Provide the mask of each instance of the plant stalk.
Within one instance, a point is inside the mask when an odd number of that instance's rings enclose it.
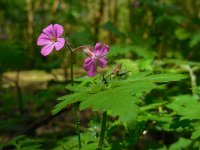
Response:
[[[80,130],[78,116],[78,103],[77,102],[73,104],[74,112],[74,117],[76,125],[76,132],[78,136],[78,138],[79,150],[81,149],[81,141]]]
[[[81,142],[80,129],[79,125],[78,110],[78,102],[77,102],[73,104],[74,113],[74,117],[76,125],[76,132],[78,136],[78,140],[79,150],[81,149]],[[71,57],[71,64],[70,71],[71,81],[71,85],[74,86],[74,82],[73,71],[73,60],[74,56],[73,55],[73,51],[69,44],[67,43],[66,45],[70,51]]]
[[[20,76],[20,72],[18,70],[17,72],[16,85],[17,95],[19,103],[19,110],[20,114],[23,114],[23,105],[22,94],[21,89],[19,83]]]
[[[102,117],[103,116],[102,120],[101,129],[99,142],[98,146],[99,150],[103,150],[102,149],[104,142],[104,140],[106,128],[106,123],[107,115],[107,111],[103,112],[103,113]]]
[[[194,95],[196,95],[196,91],[195,90],[197,86],[196,81],[196,75],[194,73],[193,69],[189,66],[187,66],[187,69],[189,73],[191,81],[191,87],[193,96]]]

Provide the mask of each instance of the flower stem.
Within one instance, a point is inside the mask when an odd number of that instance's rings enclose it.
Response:
[[[106,128],[106,123],[107,115],[107,111],[103,112],[103,113],[102,117],[103,116],[102,120],[101,129],[99,142],[98,146],[99,150],[102,150],[103,145],[104,141],[105,134]]]
[[[79,150],[81,149],[81,141],[80,130],[79,126],[78,113],[78,103],[77,102],[73,104],[74,112],[74,116],[76,124],[76,130],[78,137]]]
[[[81,149],[81,141],[80,130],[79,126],[78,111],[78,102],[75,102],[73,105],[74,113],[74,117],[76,125],[76,132],[78,136],[78,138],[79,150]],[[73,55],[73,51],[70,45],[67,43],[66,45],[69,50],[70,50],[71,58],[71,68],[70,66],[71,70],[70,68],[71,80],[71,85],[74,86],[74,82],[73,71],[73,61],[74,57]]]
[[[71,65],[70,69],[71,79],[71,85],[74,86],[73,72],[73,53],[71,51]]]

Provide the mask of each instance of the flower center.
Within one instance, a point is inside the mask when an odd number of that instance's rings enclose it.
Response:
[[[56,36],[51,36],[50,41],[52,42],[56,42],[57,41]]]
[[[89,57],[94,57],[94,53],[87,47],[86,46],[83,50],[85,54]]]

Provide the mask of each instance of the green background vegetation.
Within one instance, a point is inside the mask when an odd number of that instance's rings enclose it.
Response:
[[[160,149],[164,150],[199,149],[200,129],[200,80],[199,76],[200,72],[200,0],[73,0],[0,0],[0,149],[77,149],[77,140],[74,125],[74,115],[70,103],[80,101],[80,108],[79,117],[82,136],[83,149],[92,150],[97,146],[101,120],[100,113],[105,110],[110,111],[108,121],[105,144],[105,149],[119,150],[124,149]],[[74,71],[76,79],[75,88],[68,85],[70,78],[70,54],[64,48],[59,52],[55,51],[47,57],[43,57],[40,53],[40,47],[36,45],[38,37],[44,27],[56,23],[63,25],[68,42],[75,48],[82,45],[93,45],[97,42],[107,43],[111,48],[108,57],[108,67],[102,70],[98,67],[98,74],[108,74],[116,64],[123,63],[119,75],[113,75],[108,88],[101,82],[103,76],[99,75],[93,78],[83,77],[86,73],[82,67],[85,56],[81,53],[75,53],[74,61],[75,67]],[[79,99],[88,97],[88,101],[83,101]],[[52,117],[52,111],[57,114]],[[98,104],[99,98],[103,99]],[[70,96],[74,98],[72,102]]]

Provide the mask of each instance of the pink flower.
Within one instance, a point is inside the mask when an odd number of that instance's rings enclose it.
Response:
[[[106,67],[107,63],[107,60],[106,55],[109,51],[109,47],[108,45],[104,45],[103,48],[101,43],[97,43],[95,46],[94,50],[92,52],[91,49],[88,47],[84,47],[83,50],[84,52],[88,57],[85,59],[83,67],[88,73],[88,77],[89,76],[91,77],[96,75],[97,69],[97,65],[98,65],[103,68]]]
[[[62,26],[58,24],[52,25],[51,23],[49,26],[44,29],[43,30],[43,34],[42,32],[38,38],[37,43],[37,45],[42,46],[41,53],[44,56],[46,56],[50,54],[54,48],[54,46],[57,51],[58,51],[63,47],[65,43],[65,39],[60,37],[62,36],[64,30]]]

